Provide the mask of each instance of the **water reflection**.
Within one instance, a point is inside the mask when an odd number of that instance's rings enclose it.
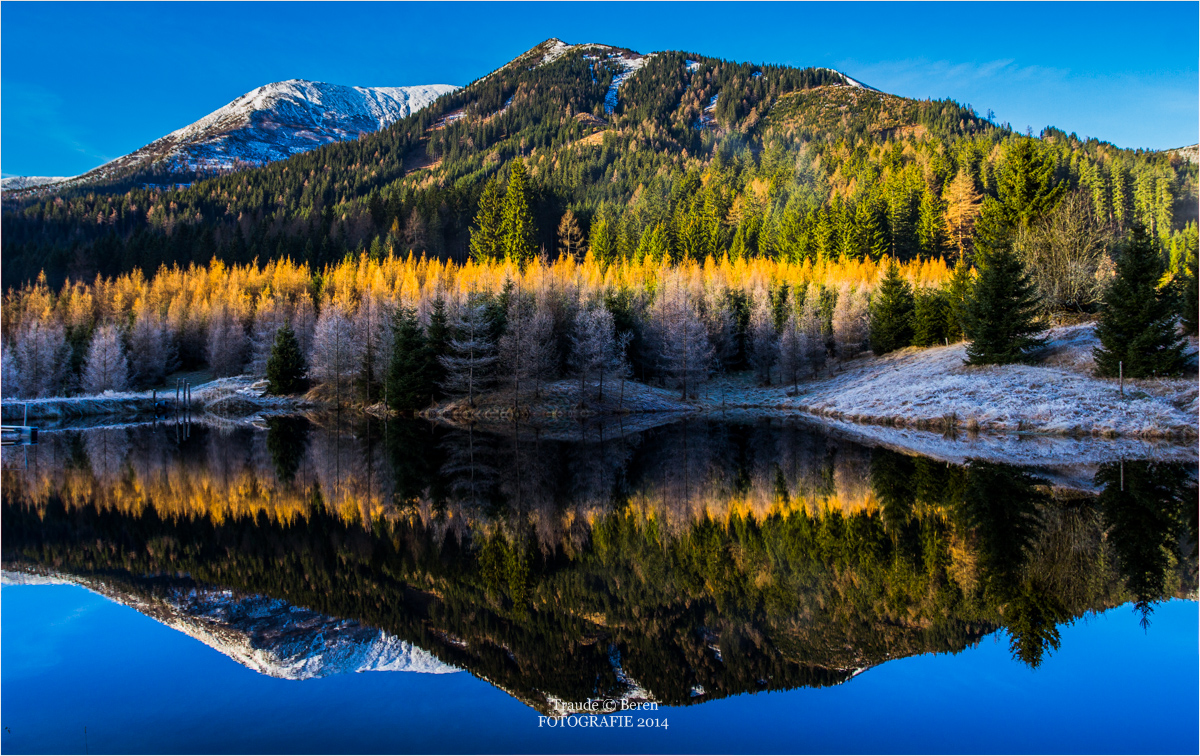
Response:
[[[1014,658],[1035,668],[1060,645],[1059,627],[1086,613],[1133,600],[1143,620],[1157,601],[1196,590],[1195,470],[1183,464],[1128,462],[1099,469],[1095,492],[1058,488],[1036,472],[981,461],[959,466],[834,439],[805,424],[775,420],[740,424],[692,421],[632,432],[620,427],[509,428],[504,434],[410,422],[348,426],[335,420],[271,419],[263,429],[195,428],[187,438],[154,427],[96,429],[45,434],[37,447],[3,450],[3,558],[6,568],[46,569],[120,582],[126,592],[156,595],[195,583],[280,599],[328,616],[357,620],[481,675],[538,708],[602,695],[684,703],[755,690],[838,684],[871,665],[911,654],[960,651],[999,627],[1008,629]]]

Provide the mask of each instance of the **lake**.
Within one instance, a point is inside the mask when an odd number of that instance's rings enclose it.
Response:
[[[748,416],[468,427],[332,417],[265,419],[260,427],[165,423],[42,432],[38,445],[3,448],[1,746],[5,752],[1191,752],[1199,745],[1196,464],[1162,454],[1031,467],[914,454],[803,420]]]

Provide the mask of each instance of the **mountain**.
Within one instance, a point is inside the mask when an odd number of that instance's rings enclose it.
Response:
[[[318,268],[357,252],[420,254],[462,262],[467,259],[482,191],[494,179],[503,191],[515,159],[522,158],[529,178],[534,250],[556,251],[559,223],[570,208],[588,248],[595,238],[603,255],[670,254],[671,259],[771,256],[795,260],[887,254],[903,259],[950,254],[943,215],[950,183],[964,170],[983,197],[996,197],[1004,159],[1012,145],[1031,138],[1052,157],[1057,177],[1091,196],[1095,216],[1119,231],[1138,220],[1167,241],[1196,217],[1197,165],[1176,154],[1125,149],[1050,127],[1029,137],[950,99],[910,99],[879,91],[837,70],[730,61],[682,50],[642,52],[602,43],[570,44],[553,37],[465,86],[359,139],[340,140],[356,127],[344,128],[323,147],[181,188],[179,178],[101,179],[84,186],[56,185],[51,192],[5,193],[2,231],[5,285],[33,280],[44,270],[53,285],[179,262],[245,263],[286,256]],[[258,159],[230,135],[219,154],[178,148],[175,134],[143,150],[151,164],[202,168]],[[210,127],[198,125],[183,142],[203,141]],[[278,132],[262,125],[256,143]]]
[[[139,149],[70,180],[69,185],[85,185],[105,182],[139,173],[151,173],[188,181],[194,176],[226,172],[241,167],[260,166],[331,143],[352,140],[381,129],[428,106],[440,96],[457,90],[458,86],[442,84],[399,87],[356,87],[294,79],[260,86],[210,114]]]
[[[76,584],[131,608],[202,643],[256,672],[280,679],[303,680],[348,673],[374,671],[441,674],[461,671],[456,667],[444,664],[430,653],[388,633],[364,625],[356,620],[330,617],[277,599],[187,584],[156,584],[153,589],[58,573],[30,573],[5,570],[2,577],[6,585]]]

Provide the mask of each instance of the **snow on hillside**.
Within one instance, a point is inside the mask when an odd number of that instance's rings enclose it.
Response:
[[[13,176],[0,179],[0,190],[5,191],[13,191],[48,185],[68,180],[72,177],[52,177],[30,176]]]
[[[356,87],[295,79],[261,86],[195,122],[173,132],[132,153],[104,165],[73,180],[83,182],[120,176],[134,169],[159,164],[176,170],[225,171],[244,165],[259,165],[287,158],[329,143],[351,140],[386,127],[422,109],[441,96],[459,88],[443,84],[397,87]]]
[[[874,91],[881,91],[854,79],[843,73],[834,69],[828,68],[821,68],[817,70],[829,71],[841,77],[845,84],[852,87]]]

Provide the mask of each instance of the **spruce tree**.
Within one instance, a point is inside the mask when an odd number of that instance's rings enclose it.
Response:
[[[430,360],[428,344],[414,310],[407,307],[398,307],[393,318],[394,343],[387,378],[387,403],[390,409],[402,411],[421,408],[428,403],[433,393],[434,387],[429,375]]]
[[[290,324],[286,323],[277,330],[265,371],[268,382],[268,393],[275,395],[285,395],[294,394],[304,390],[307,366],[297,338]]]
[[[434,301],[425,335],[427,350],[427,366],[426,371],[428,379],[434,388],[433,393],[437,396],[443,396],[440,387],[445,379],[445,370],[441,363],[441,358],[449,355],[449,343],[452,335],[444,299],[440,296]]]
[[[945,334],[947,338],[956,342],[963,339],[965,334],[966,310],[974,284],[970,266],[964,259],[960,258],[955,265],[952,276],[946,287],[948,307]]]
[[[506,258],[523,265],[536,254],[537,235],[530,206],[530,191],[528,185],[526,170],[522,159],[518,158],[512,162],[508,185],[505,196],[501,229],[501,244]]]
[[[870,338],[871,349],[877,356],[911,345],[913,337],[913,324],[914,296],[912,288],[908,281],[901,276],[898,264],[893,260],[889,266],[886,274],[876,291],[871,309]]]
[[[998,249],[980,250],[977,256],[979,274],[965,308],[965,332],[971,342],[967,349],[967,364],[1009,364],[1029,361],[1031,353],[1043,346],[1044,339],[1037,337],[1046,327],[1035,318],[1039,308],[1035,287],[1022,261],[1008,243]]]
[[[950,320],[951,309],[949,296],[944,289],[927,288],[919,290],[915,297],[913,325],[913,345],[925,347],[943,344],[944,340],[948,339],[947,326]]]
[[[499,258],[503,253],[501,242],[501,228],[503,220],[504,206],[495,177],[487,181],[479,200],[479,207],[475,220],[475,226],[470,231],[470,249],[472,257],[478,262],[491,261]]]
[[[1158,284],[1163,274],[1163,263],[1155,244],[1140,223],[1134,223],[1130,237],[1118,259],[1116,278],[1104,296],[1102,314],[1096,330],[1101,346],[1094,351],[1098,375],[1115,377],[1122,369],[1124,375],[1135,378],[1178,375],[1185,366],[1183,339],[1176,333],[1175,316],[1168,292],[1159,290]]]

